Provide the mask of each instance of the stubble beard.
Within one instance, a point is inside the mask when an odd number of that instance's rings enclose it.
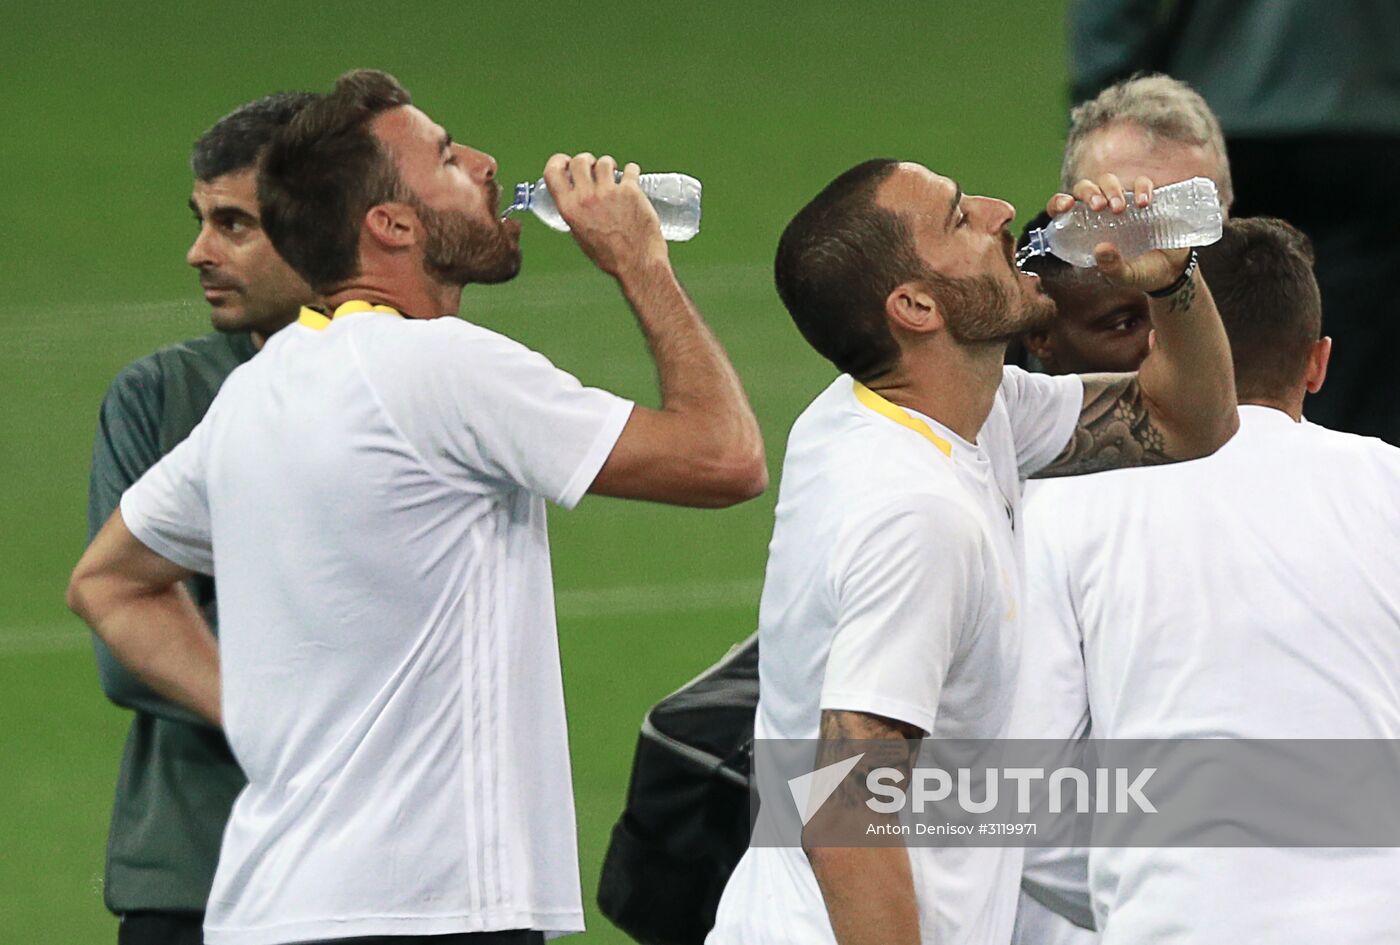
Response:
[[[518,243],[498,221],[486,223],[472,219],[463,211],[442,211],[420,205],[415,208],[426,229],[424,267],[429,276],[446,284],[457,285],[502,283],[514,278],[521,266],[521,255]]]
[[[1046,327],[1053,321],[1056,312],[1054,301],[1042,293],[1029,297],[1019,292],[1014,292],[992,275],[953,279],[941,277],[934,282],[934,294],[945,311],[945,319],[950,335],[957,341],[964,344],[1007,343],[1027,332]]]

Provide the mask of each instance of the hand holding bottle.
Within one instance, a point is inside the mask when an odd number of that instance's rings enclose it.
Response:
[[[1156,189],[1146,176],[1135,179],[1132,192],[1125,192],[1121,181],[1110,173],[1097,182],[1083,179],[1075,185],[1073,194],[1058,194],[1048,202],[1047,211],[1053,218],[1049,227],[1031,232],[1024,256],[1050,252],[1077,266],[1098,266],[1111,281],[1127,287],[1150,290],[1169,284],[1184,268],[1191,247],[1211,244],[1220,238],[1224,218],[1214,183],[1207,178],[1195,178]]]
[[[617,278],[626,271],[669,256],[657,214],[638,185],[640,170],[635,163],[626,164],[619,180],[615,158],[606,155],[600,159],[585,151],[571,158],[564,154],[554,154],[545,166],[544,179],[554,202],[580,247],[599,269]]]

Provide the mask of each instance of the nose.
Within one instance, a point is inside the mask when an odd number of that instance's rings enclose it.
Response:
[[[484,183],[495,179],[497,172],[497,161],[490,155],[476,150],[468,146],[459,144],[457,146],[461,157],[471,176]]]
[[[1010,223],[1015,219],[1016,213],[1015,207],[1006,201],[995,198],[986,198],[990,208],[989,216],[992,229],[998,232],[1009,227]]]
[[[210,236],[210,227],[205,223],[200,229],[195,239],[187,252],[186,260],[190,266],[200,269],[213,266],[217,264]]]

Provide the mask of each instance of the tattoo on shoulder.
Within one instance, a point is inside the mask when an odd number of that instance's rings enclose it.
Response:
[[[1070,442],[1053,462],[1036,474],[1035,479],[1075,475],[1127,467],[1168,463],[1174,461],[1166,451],[1164,436],[1150,416],[1135,374],[1102,374],[1084,376],[1085,396],[1079,422]]]

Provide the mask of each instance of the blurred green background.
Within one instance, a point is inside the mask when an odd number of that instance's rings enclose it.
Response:
[[[370,65],[393,72],[456,138],[495,155],[505,184],[535,178],[554,150],[609,152],[653,170],[684,170],[705,182],[703,233],[672,251],[676,268],[734,358],[764,427],[774,485],[766,497],[728,512],[704,513],[594,499],[551,519],[590,943],[627,941],[591,905],[604,843],[622,802],[637,725],[646,707],[699,671],[752,629],[787,427],[833,372],[803,344],[771,291],[770,264],[778,232],[796,209],[842,169],[873,155],[917,159],[958,179],[967,191],[1011,199],[1024,222],[1054,189],[1065,120],[1063,0],[895,3],[649,2],[480,4],[472,2],[15,3],[0,9],[4,107],[0,114],[0,473],[5,485],[0,581],[0,943],[114,943],[116,923],[101,906],[103,852],[110,799],[128,717],[100,695],[84,630],[64,609],[61,589],[83,545],[86,477],[97,406],[110,379],[128,361],[207,328],[207,313],[183,256],[195,229],[187,209],[189,144],[206,126],[243,101],[279,89],[325,90],[342,70]],[[517,337],[589,382],[655,404],[652,368],[625,304],[566,237],[526,221],[524,272],[511,285],[468,289],[462,314]]]

